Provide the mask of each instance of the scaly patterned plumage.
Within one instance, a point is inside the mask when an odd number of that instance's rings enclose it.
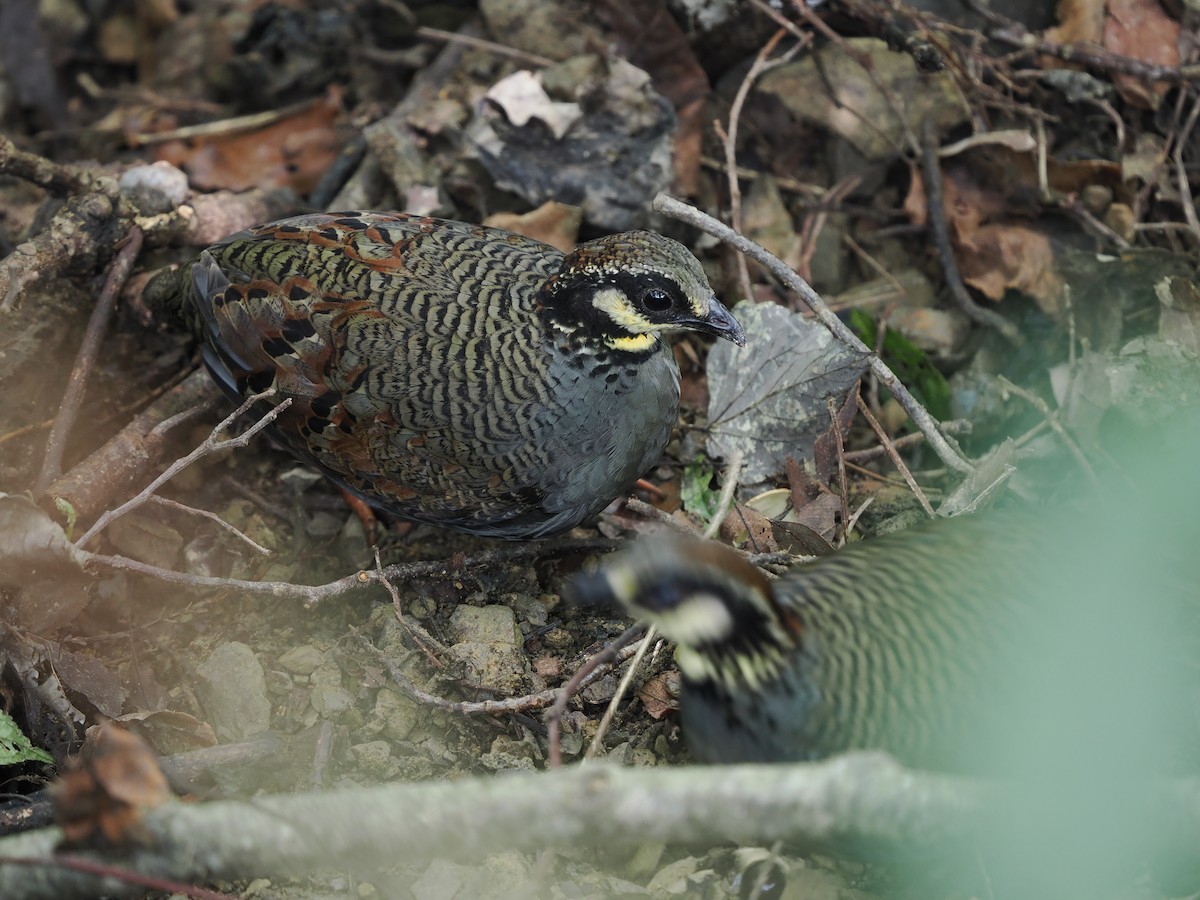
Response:
[[[403,214],[362,212],[303,216],[251,228],[211,246],[181,279],[184,307],[204,345],[204,362],[227,393],[238,398],[273,387],[294,403],[277,421],[273,431],[296,454],[372,504],[403,518],[499,537],[539,537],[567,529],[587,519],[628,488],[660,457],[678,415],[678,371],[661,333],[693,328],[744,344],[741,326],[715,298],[696,259],[678,243],[652,233],[634,232],[590,241],[566,256],[548,245],[498,229]]]
[[[681,723],[693,756],[708,762],[809,760],[851,749],[886,749],[907,765],[944,771],[998,771],[1033,746],[1037,755],[1057,753],[1049,733],[1062,727],[1066,744],[1077,739],[1068,718],[1080,711],[1079,735],[1089,728],[1104,736],[1091,743],[1116,741],[1126,721],[1155,746],[1145,753],[1171,767],[1200,750],[1197,587],[1170,574],[1170,565],[1144,557],[1135,562],[1151,574],[1136,579],[1148,596],[1110,600],[1086,581],[1092,575],[1105,587],[1104,567],[1129,571],[1112,550],[1079,549],[1067,536],[1074,521],[1018,510],[934,521],[894,535],[865,539],[772,581],[723,546],[670,540],[645,540],[580,584],[584,598],[614,599],[675,642],[683,683]],[[1118,693],[1146,689],[1136,713]],[[1099,530],[1118,549],[1128,544],[1116,532]],[[1043,700],[1053,710],[1047,720],[1037,719]],[[1113,709],[1087,719],[1107,702]]]

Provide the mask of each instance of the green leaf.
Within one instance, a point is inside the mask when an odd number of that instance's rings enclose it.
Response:
[[[54,500],[56,509],[67,518],[67,523],[65,529],[64,528],[68,542],[73,539],[73,530],[77,520],[77,514],[72,504],[67,500],[57,496]]]
[[[949,419],[949,389],[944,376],[930,360],[926,354],[898,331],[890,329],[885,333],[881,355],[883,359],[900,379],[936,419]],[[876,322],[862,310],[855,309],[850,312],[850,326],[869,347],[875,347],[877,331]]]
[[[703,521],[707,521],[715,514],[719,501],[719,491],[712,487],[714,470],[703,456],[697,456],[693,463],[685,467],[680,489],[682,503],[685,511]]]
[[[14,719],[5,712],[0,711],[0,766],[13,765],[29,761],[35,761],[53,764],[54,760],[50,754],[39,748],[34,747],[27,737],[22,733]]]

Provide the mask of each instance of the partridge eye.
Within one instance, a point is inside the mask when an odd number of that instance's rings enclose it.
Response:
[[[653,312],[666,312],[672,307],[673,303],[672,297],[664,290],[655,288],[646,291],[642,298],[642,302],[646,309]]]

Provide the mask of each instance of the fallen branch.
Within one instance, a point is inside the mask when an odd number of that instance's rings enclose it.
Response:
[[[35,491],[40,493],[62,474],[62,461],[66,443],[82,406],[90,373],[99,354],[116,304],[116,299],[126,282],[143,244],[143,233],[134,225],[129,228],[123,243],[115,257],[90,317],[88,325],[69,378],[66,390],[47,441],[42,468],[35,485]]]
[[[158,398],[101,447],[48,487],[43,495],[50,498],[60,498],[70,504],[81,521],[89,521],[98,516],[131,490],[141,486],[150,476],[150,468],[156,464],[173,432],[172,428],[190,421],[214,407],[221,398],[206,371],[197,371]]]
[[[815,847],[847,841],[946,849],[971,839],[981,811],[1000,796],[994,786],[953,777],[908,772],[883,754],[853,754],[818,763],[790,766],[688,767],[670,770],[617,768],[596,764],[544,773],[367,787],[323,793],[256,798],[252,803],[169,804],[147,812],[142,823],[146,842],[123,860],[125,866],[142,873],[197,883],[248,877],[291,877],[328,868],[379,867],[437,857],[470,860],[501,851],[604,846],[609,852],[655,842],[768,844],[780,839]],[[0,863],[0,896],[13,900],[85,897],[128,892],[128,886],[57,867],[51,855],[60,834],[56,828],[0,839],[0,857],[46,857],[45,868]]]

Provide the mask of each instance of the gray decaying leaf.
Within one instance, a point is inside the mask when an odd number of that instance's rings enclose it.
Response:
[[[86,555],[72,545],[60,527],[30,500],[20,496],[0,494],[0,585],[9,588],[11,605],[10,621],[22,628],[37,633],[46,633],[71,620],[90,601],[89,588],[93,580],[81,568]]]
[[[747,347],[740,350],[724,341],[713,347],[708,356],[710,452],[725,458],[739,448],[745,453],[741,481],[752,484],[784,471],[788,455],[802,460],[811,456],[814,439],[830,424],[826,398],[833,397],[838,405],[867,368],[867,355],[839,344],[822,325],[772,303],[741,302],[734,311],[746,330]]]
[[[586,220],[608,230],[617,231],[646,226],[646,201],[671,182],[673,143],[677,120],[670,103],[653,89],[649,75],[617,57],[583,57],[579,61],[542,72],[539,80],[556,82],[558,102],[546,92],[534,93],[533,76],[521,80],[525,93],[517,97],[510,87],[500,94],[502,102],[486,97],[467,132],[481,161],[499,187],[513,192],[535,205],[551,200],[581,207]],[[563,96],[574,98],[573,102],[560,102]]]

